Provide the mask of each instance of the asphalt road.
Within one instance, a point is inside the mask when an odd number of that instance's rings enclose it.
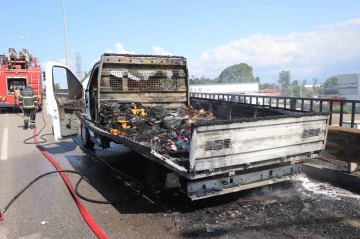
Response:
[[[311,181],[297,181],[274,185],[190,203],[186,197],[176,194],[160,201],[147,195],[136,200],[115,205],[92,203],[82,200],[84,204],[99,225],[110,238],[262,238],[357,238],[360,231],[360,196],[332,186]],[[55,174],[42,179],[29,188],[6,212],[5,220],[0,223],[0,239],[25,238],[96,238],[82,217],[61,177]],[[26,145],[21,142],[32,135],[32,130],[23,130],[22,118],[15,113],[9,114],[0,113],[0,209],[4,206],[14,195],[33,179],[43,173],[55,170],[53,166],[40,152],[35,145]],[[134,191],[126,185],[130,182],[109,168],[100,161],[88,155],[71,139],[55,142],[50,134],[47,143],[42,144],[46,151],[51,154],[63,169],[78,169],[89,182],[82,181],[80,188],[80,194],[93,199],[112,201],[125,199],[134,195]],[[115,168],[135,177],[143,182],[144,171],[143,158],[131,152],[121,145],[114,145],[111,149],[103,150],[97,147],[94,152]],[[45,117],[47,124],[43,134],[51,133],[51,123],[49,118]],[[78,181],[79,176],[68,174],[73,186]],[[37,114],[37,125],[39,130],[43,125],[41,114]],[[340,192],[342,196],[330,194],[329,192]]]
[[[77,207],[62,180],[58,175],[54,175],[44,178],[37,182],[24,193],[8,210],[5,215],[5,220],[0,223],[0,238],[72,238],[76,237],[81,238],[91,238],[93,235],[79,213]],[[22,119],[18,114],[0,114],[1,153],[0,170],[0,202],[1,208],[19,191],[32,180],[39,175],[49,171],[55,170],[53,166],[40,152],[34,145],[25,145],[22,141],[32,135],[32,130],[24,130]],[[61,162],[63,168],[69,168],[68,162]],[[50,144],[46,147],[57,147],[57,144]],[[40,223],[44,221],[47,222],[44,226]],[[49,132],[49,127],[44,131]],[[41,120],[37,118],[37,123]]]
[[[0,239],[7,238],[96,238],[83,219],[67,188],[59,175],[54,174],[41,179],[33,185],[19,198],[15,201],[5,214],[5,220],[0,223]],[[53,166],[41,153],[36,146],[23,144],[23,140],[33,135],[33,130],[23,130],[23,120],[19,115],[14,113],[10,114],[0,113],[0,145],[1,149],[0,172],[0,208],[4,207],[7,202],[20,190],[32,180],[41,174],[55,170]],[[55,143],[52,135],[46,137],[48,142],[42,145],[55,159],[63,169],[76,169],[82,172],[89,182],[83,181],[80,186],[80,191],[84,196],[98,200],[122,200],[126,197],[131,197],[134,193],[130,188],[124,185],[124,181],[119,178],[100,162],[93,159],[87,155],[70,139]],[[110,238],[172,238],[166,231],[160,220],[153,221],[152,214],[164,210],[154,205],[153,201],[143,198],[135,201],[118,205],[110,205],[96,204],[83,201],[90,213]],[[108,150],[104,153],[99,150],[99,154],[110,162],[119,159],[119,155],[125,154],[124,158],[129,160],[128,149],[121,147],[116,150]],[[46,116],[47,125],[42,133],[51,133],[51,120]],[[36,121],[39,130],[44,124],[39,112]],[[74,187],[80,176],[68,174]],[[43,226],[42,222],[47,222]]]

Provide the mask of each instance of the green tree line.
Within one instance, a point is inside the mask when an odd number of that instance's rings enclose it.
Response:
[[[236,64],[228,67],[222,71],[218,78],[213,79],[203,76],[199,78],[194,76],[190,76],[190,84],[201,84],[222,83],[227,83],[248,82],[259,82],[260,84],[260,78],[258,77],[254,77],[253,72],[253,68],[247,64],[245,63],[239,63],[241,64]]]
[[[315,78],[310,82],[307,81],[307,79],[299,80],[301,79],[292,79],[290,71],[284,70],[279,73],[278,79],[276,83],[262,83],[260,78],[254,76],[252,67],[246,63],[241,63],[230,66],[226,68],[221,72],[219,76],[213,79],[205,76],[197,77],[193,75],[189,76],[189,81],[191,85],[196,84],[204,84],[227,83],[250,82],[258,82],[261,89],[273,89],[281,91],[281,96],[306,97],[311,97],[315,95],[320,96],[338,96],[339,92],[339,82],[338,77],[334,76],[327,78],[322,85],[318,87],[319,79]],[[88,76],[90,75],[91,70],[89,71],[85,71],[82,79],[80,80],[82,81]],[[312,83],[312,87],[305,87],[305,85],[308,85]]]
[[[320,96],[337,96],[339,93],[339,82],[338,77],[334,76],[327,78],[323,84],[319,84],[319,79],[315,78],[312,81],[312,87],[305,87],[305,85],[309,85],[306,78],[300,82],[299,80],[292,80],[291,76],[290,71],[283,71],[279,73],[279,78],[277,82],[279,85],[281,90],[281,94],[284,96],[305,97],[311,97],[315,95]]]
[[[315,95],[320,96],[324,95],[329,96],[337,96],[339,93],[339,81],[337,77],[333,76],[326,79],[324,83],[319,86],[319,79],[315,78],[312,81],[312,87],[305,87],[305,85],[308,85],[307,79],[300,80],[296,79],[293,80],[291,76],[291,72],[284,70],[279,73],[278,79],[276,83],[262,83],[259,77],[254,77],[253,71],[252,67],[245,63],[241,63],[230,66],[223,70],[217,78],[212,79],[205,76],[197,77],[192,75],[189,80],[191,84],[203,84],[226,83],[251,82],[256,82],[260,83],[260,88],[263,89],[267,88],[271,89],[280,90],[282,96],[307,97],[311,97]]]

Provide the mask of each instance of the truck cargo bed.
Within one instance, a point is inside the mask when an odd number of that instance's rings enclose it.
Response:
[[[325,148],[327,130],[328,114],[324,113],[311,113],[246,105],[240,103],[224,102],[214,100],[191,98],[191,105],[195,108],[209,110],[215,115],[217,119],[197,121],[191,124],[191,146],[188,154],[183,152],[167,154],[157,152],[151,142],[137,142],[125,136],[118,136],[110,134],[106,129],[102,130],[95,124],[85,120],[84,116],[77,115],[83,123],[89,125],[90,130],[117,143],[121,143],[138,152],[176,171],[187,178],[194,179],[246,169],[287,162],[296,162],[310,158]]]
[[[325,113],[310,113],[248,105],[232,102],[189,97],[189,74],[185,57],[115,54],[103,54],[99,62],[95,63],[90,75],[82,84],[76,80],[68,68],[67,79],[71,84],[68,101],[53,97],[53,67],[67,68],[64,64],[49,62],[46,67],[47,87],[49,91],[48,110],[53,119],[54,133],[56,140],[75,135],[78,129],[81,133],[84,146],[91,148],[95,142],[105,148],[110,147],[110,141],[122,144],[170,170],[153,163],[145,163],[139,167],[146,167],[148,183],[156,187],[168,186],[173,182],[193,200],[241,190],[290,179],[301,172],[301,162],[316,156],[325,148],[329,115]],[[79,129],[77,117],[82,124]],[[157,179],[152,184],[152,175]]]

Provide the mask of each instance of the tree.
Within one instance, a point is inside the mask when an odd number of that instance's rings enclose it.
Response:
[[[54,90],[56,90],[60,89],[60,84],[59,83],[55,83],[54,88]]]
[[[313,89],[315,90],[317,84],[319,80],[315,78],[313,80],[314,84],[313,82]]]
[[[316,78],[314,78],[313,81],[314,82],[313,87],[315,88],[319,80]]]
[[[307,83],[307,79],[304,79],[302,82],[302,83],[299,90],[300,91],[299,94],[300,97],[309,97],[311,96],[311,92],[313,91],[309,91],[308,88],[305,87],[305,86]]]
[[[300,85],[298,80],[294,80],[292,83],[292,89],[293,93],[292,96],[296,97],[300,97],[300,93],[301,89],[299,89],[303,86]]]
[[[82,79],[81,80],[82,83],[86,78],[90,76],[91,72],[91,70],[87,71],[89,72],[85,71],[84,70],[84,75]]]
[[[253,80],[256,82],[260,83],[260,79],[261,78],[257,77]]]
[[[239,63],[241,64],[236,64],[226,68],[226,69],[222,71],[218,78],[218,82],[221,83],[227,83],[248,82],[255,82],[255,80],[252,67],[245,63]]]
[[[282,90],[282,95],[287,96],[289,96],[291,92],[290,86],[290,82],[291,78],[290,71],[284,71],[283,69],[283,71],[279,73],[279,78],[278,82]]]
[[[192,75],[190,79],[189,77],[189,83],[192,84],[213,84],[218,82],[216,80],[212,80],[212,79],[205,76],[202,76],[199,78]]]
[[[302,82],[302,86],[305,86],[307,82],[307,79],[304,79]]]
[[[317,84],[319,80],[315,78],[313,80],[314,84],[313,82],[313,90],[314,94],[318,94],[319,92],[319,87],[317,87]]]
[[[263,83],[265,84],[261,84],[261,89],[267,89],[265,88],[279,90],[279,86],[275,84],[267,83]]]
[[[327,78],[323,85],[324,95],[335,95],[339,94],[339,81],[337,77],[334,76]]]

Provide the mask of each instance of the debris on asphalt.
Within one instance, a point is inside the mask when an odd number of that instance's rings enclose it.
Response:
[[[215,229],[207,227],[206,230],[208,233],[212,233],[215,232]]]
[[[221,198],[206,200],[198,204],[192,204],[182,212],[182,220],[172,217],[175,225],[173,232],[183,238],[206,238],[210,236],[220,238],[359,238],[360,226],[360,200],[359,195],[330,185],[303,178],[302,180],[290,181],[238,193],[237,196],[225,196]]]

